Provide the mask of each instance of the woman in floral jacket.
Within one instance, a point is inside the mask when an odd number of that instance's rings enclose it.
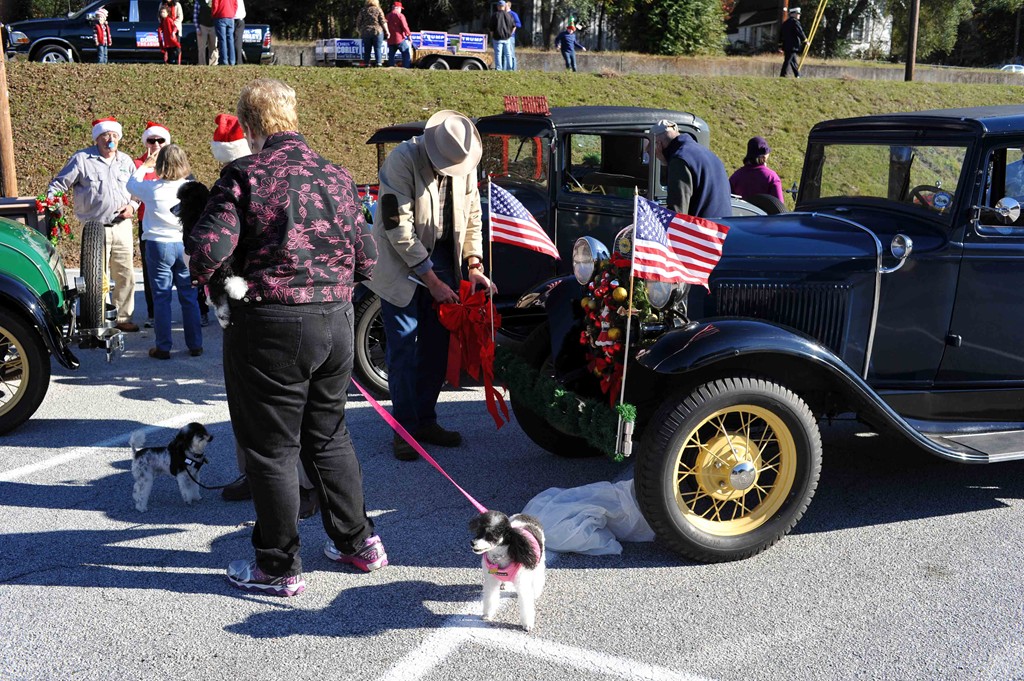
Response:
[[[356,21],[357,30],[363,42],[364,61],[368,67],[371,63],[370,59],[371,49],[375,50],[376,67],[382,66],[383,60],[384,43],[390,36],[386,18],[380,7],[379,0],[366,0],[365,5],[360,12]]]
[[[299,552],[297,460],[301,462],[321,501],[323,523],[329,538],[324,551],[330,559],[368,571],[387,565],[386,553],[364,508],[362,475],[345,422],[345,406],[353,359],[353,291],[357,278],[370,276],[377,254],[360,206],[356,184],[347,171],[313,152],[296,129],[295,90],[278,80],[257,79],[242,89],[237,108],[238,118],[253,153],[224,166],[204,211],[187,240],[192,275],[199,284],[206,283],[223,262],[233,257],[233,269],[249,286],[243,300],[232,301],[230,322],[223,339],[226,392],[236,443],[242,451],[257,518],[252,537],[256,561],[233,561],[228,568],[228,579],[240,589],[290,597],[304,590]]]

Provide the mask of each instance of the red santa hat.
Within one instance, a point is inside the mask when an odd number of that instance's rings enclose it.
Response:
[[[158,137],[163,138],[168,145],[171,141],[171,136],[168,129],[164,126],[158,123],[151,121],[147,121],[146,126],[141,138],[143,145],[151,137]]]
[[[237,159],[251,154],[250,148],[237,117],[233,115],[221,113],[215,117],[216,128],[211,146],[212,152],[215,159],[222,163],[229,163]]]
[[[119,138],[123,136],[123,130],[121,124],[117,121],[115,117],[107,117],[94,120],[92,123],[92,137],[94,141],[102,134],[106,132],[116,132]]]

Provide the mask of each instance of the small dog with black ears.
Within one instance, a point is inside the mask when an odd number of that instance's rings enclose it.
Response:
[[[229,299],[240,300],[248,293],[248,286],[243,278],[235,274],[233,267],[234,255],[215,271],[207,283],[210,297],[219,324],[226,330],[230,322]],[[180,203],[172,209],[183,227],[183,239],[187,241],[192,230],[203,213],[211,191],[203,184],[197,181],[189,181],[180,186],[176,195]]]
[[[187,505],[201,498],[200,487],[193,478],[198,478],[199,469],[206,462],[205,449],[213,437],[202,424],[192,422],[181,428],[169,444],[164,447],[145,447],[145,435],[143,430],[132,432],[129,443],[133,453],[132,472],[134,479],[133,497],[137,511],[146,512],[154,479],[161,474],[166,474],[176,478],[181,495]]]
[[[537,600],[543,591],[545,580],[545,542],[543,529],[537,518],[524,514],[515,514],[510,517],[498,511],[486,511],[470,521],[469,528],[474,536],[471,543],[473,552],[482,556],[483,578],[483,593],[482,610],[484,620],[491,620],[495,615],[500,599],[500,591],[505,582],[512,582],[517,592],[521,625],[528,633],[534,626]]]

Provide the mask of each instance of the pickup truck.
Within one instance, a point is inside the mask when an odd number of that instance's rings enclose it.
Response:
[[[159,0],[97,0],[88,3],[81,9],[64,17],[20,21],[4,26],[4,41],[7,59],[23,58],[33,61],[52,63],[81,62],[97,62],[97,50],[94,39],[95,12],[102,7],[106,8],[113,43],[108,52],[109,62],[163,62],[163,56],[158,43],[157,32]],[[254,64],[273,63],[275,58],[271,46],[270,26],[258,24],[246,24],[243,40],[244,62]],[[182,63],[197,63],[197,44],[195,26],[191,21],[191,1],[182,4],[186,19],[182,29]]]

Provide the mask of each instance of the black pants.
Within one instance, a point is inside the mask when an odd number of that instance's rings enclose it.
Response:
[[[798,51],[785,51],[785,58],[780,75],[780,77],[785,77],[787,73],[787,69],[792,69],[795,78],[799,78],[800,76],[798,68]]]
[[[361,469],[345,422],[345,408],[354,355],[353,338],[353,306],[348,302],[294,305],[273,304],[232,308],[231,324],[223,335],[225,382],[232,425],[238,446],[242,449],[257,518],[252,537],[257,563],[265,573],[276,576],[301,573],[300,544],[297,523],[300,490],[295,462],[299,459],[319,494],[324,529],[340,551],[352,554],[375,529],[365,511]]]
[[[243,48],[245,25],[244,19],[234,19],[234,42],[236,57],[236,65],[242,65],[244,61],[244,53]]]

